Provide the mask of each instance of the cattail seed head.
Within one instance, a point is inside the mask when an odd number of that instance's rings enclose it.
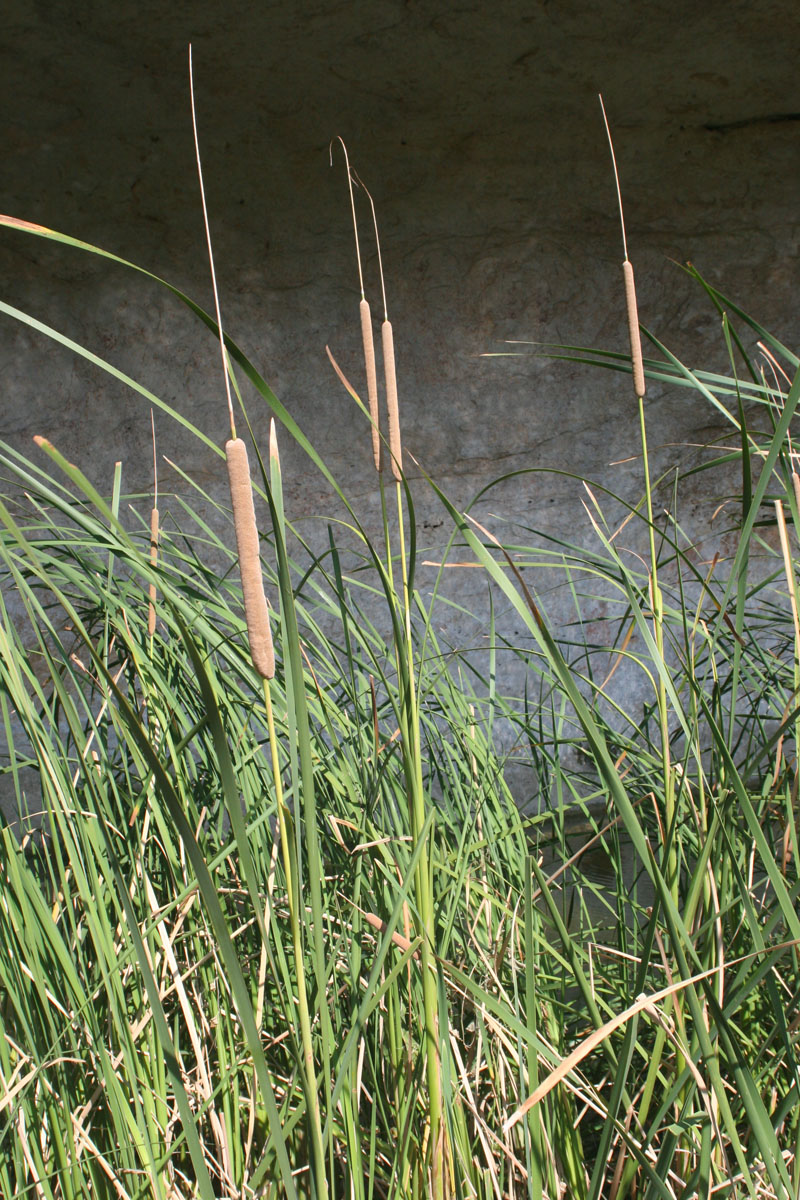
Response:
[[[392,324],[386,319],[382,325],[382,343],[387,405],[389,421],[389,437],[392,471],[395,479],[399,481],[402,477],[402,451],[394,350]]]
[[[366,373],[369,411],[372,423],[372,436],[373,456],[375,468],[379,473],[382,469],[382,459],[379,426],[379,410],[375,354],[371,316],[369,302],[363,298],[360,303],[360,314]]]
[[[274,653],[267,604],[264,591],[259,550],[259,541],[255,515],[247,450],[243,439],[228,439],[225,447],[246,621],[252,661],[259,674],[266,679],[271,679],[275,673]]]
[[[623,263],[628,323],[632,365],[634,393],[637,398],[642,398],[645,394],[645,381],[640,336],[636,295],[633,269],[630,261],[626,259]]]
[[[154,506],[151,512],[150,533],[150,562],[152,567],[157,566],[159,529],[159,510]],[[149,588],[148,631],[149,636],[154,635],[156,623],[156,610],[155,606],[156,594],[156,583],[151,582]]]

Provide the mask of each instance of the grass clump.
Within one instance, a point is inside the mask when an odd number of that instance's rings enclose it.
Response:
[[[800,395],[797,357],[691,271],[720,313],[731,373],[690,371],[655,340],[642,371],[705,398],[729,424],[737,445],[720,450],[718,465],[738,468],[737,546],[725,571],[703,572],[678,522],[655,518],[649,474],[644,499],[605,496],[650,547],[650,562],[623,554],[597,486],[589,492],[594,549],[481,527],[429,480],[451,524],[448,552],[467,553],[527,631],[523,644],[491,624],[488,664],[438,642],[439,587],[421,597],[412,490],[403,474],[398,420],[390,439],[396,522],[379,472],[384,540],[375,545],[317,452],[217,320],[171,288],[220,339],[224,371],[245,425],[244,379],[288,435],[300,443],[346,507],[355,544],[310,559],[285,510],[277,434],[245,473],[232,422],[228,454],[234,515],[196,488],[197,505],[160,493],[154,524],[124,504],[120,469],[108,498],[43,438],[35,459],[0,444],[0,703],[5,739],[2,775],[23,818],[0,829],[0,1195],[47,1197],[520,1197],[797,1196],[799,1184],[797,749],[800,653],[794,551],[800,525],[790,427]],[[555,635],[533,585],[538,573],[562,573],[581,608],[598,591],[608,600],[606,639]],[[524,816],[510,792],[495,729],[510,729],[536,780],[542,811]],[[382,466],[374,343],[364,336],[374,464]],[[502,694],[500,655],[520,656],[530,681],[523,699]],[[632,371],[630,356],[561,350],[615,370]],[[397,414],[393,343],[384,332],[391,410]],[[130,379],[132,389],[200,437],[205,435]],[[1,312],[65,342],[60,334],[1,302]],[[2,224],[70,243],[54,232],[3,217]],[[750,334],[761,340],[763,370],[745,348]],[[377,594],[386,609],[385,633],[372,619]],[[253,490],[270,520],[256,527]]]

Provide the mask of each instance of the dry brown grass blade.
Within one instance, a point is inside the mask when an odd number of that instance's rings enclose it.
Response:
[[[528,606],[539,627],[543,627],[544,623],[540,611],[533,598],[522,574],[505,548],[497,538],[473,517],[467,514],[468,518],[483,535],[502,552],[508,564],[516,578]]]
[[[709,969],[676,982],[650,995],[642,993],[636,999],[633,1004],[587,1036],[542,1082],[527,1100],[514,1111],[504,1124],[504,1130],[508,1130],[520,1120],[612,1033],[625,1024],[633,1017],[688,987],[718,974],[721,967],[717,965]],[[731,960],[727,965],[731,968],[745,962],[800,945],[800,939],[790,939],[770,947]]]
[[[587,1057],[590,1053],[615,1031],[642,1011],[647,1011],[664,999],[716,973],[717,967],[680,981],[650,995],[641,994],[633,1004],[587,1036],[541,1083],[531,1095],[515,1111],[506,1121],[503,1128],[506,1132],[520,1120]]]
[[[365,407],[360,397],[344,374],[333,355],[328,345],[325,346],[326,353],[337,376],[353,400],[365,411]]]
[[[800,627],[797,608],[794,572],[782,500],[779,498],[774,501],[781,549],[790,603],[795,641],[796,653],[800,653]]]

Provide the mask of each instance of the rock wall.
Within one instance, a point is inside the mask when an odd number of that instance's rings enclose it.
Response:
[[[395,330],[405,448],[461,504],[498,474],[538,467],[596,478],[631,499],[639,490],[635,410],[625,378],[536,357],[481,358],[512,338],[626,349],[616,197],[597,94],[602,89],[613,126],[642,321],[689,361],[725,367],[718,317],[698,289],[671,260],[690,261],[790,344],[797,319],[799,97],[795,55],[799,11],[790,0],[709,0],[708,4],[503,0],[446,5],[437,0],[374,0],[370,5],[197,0],[191,4],[6,1],[0,68],[3,121],[0,209],[111,249],[177,284],[209,309],[212,303],[194,163],[188,93],[187,44],[193,41],[199,126],[224,319],[374,527],[378,514],[367,427],[330,371],[326,343],[357,386],[363,388],[358,322],[359,291],[342,154],[329,166],[329,139],[341,134],[378,207],[389,310]],[[221,443],[227,428],[215,344],[207,332],[159,287],[110,263],[7,230],[0,232],[1,297],[75,338],[136,377]],[[0,318],[5,438],[28,449],[32,433],[45,433],[103,488],[121,458],[127,489],[147,489],[150,481],[149,409],[119,384],[6,316]],[[482,511],[581,540],[592,536],[575,480],[547,472],[527,474],[493,492]],[[693,445],[721,434],[721,421],[685,392],[652,388],[648,405],[655,467],[691,460]],[[286,438],[281,441],[289,511],[296,518],[331,510],[325,485]],[[213,494],[225,494],[219,460],[158,418],[158,447]],[[688,533],[713,553],[715,485],[711,479],[686,490],[682,514]],[[421,480],[414,490],[433,559],[446,526]],[[375,251],[363,200],[360,209],[367,294],[381,315]],[[472,571],[453,584],[459,599],[483,613],[486,587]],[[451,617],[453,641],[479,636],[482,623]],[[268,415],[253,404],[256,428],[265,438]]]

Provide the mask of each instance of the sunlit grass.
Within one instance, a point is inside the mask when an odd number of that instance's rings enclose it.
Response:
[[[690,371],[666,352],[644,365],[725,411],[739,443],[724,465],[738,472],[739,526],[733,560],[711,573],[700,569],[679,526],[660,520],[657,540],[663,642],[654,638],[648,567],[622,551],[605,509],[628,510],[630,536],[648,542],[640,497],[611,497],[595,486],[586,507],[595,537],[592,550],[477,524],[430,481],[450,527],[449,555],[478,564],[497,606],[501,600],[526,632],[512,641],[492,622],[482,654],[439,644],[445,601],[418,591],[413,492],[401,479],[390,538],[373,545],[349,507],[349,543],[309,562],[284,506],[279,458],[266,448],[252,461],[277,668],[267,694],[249,655],[231,514],[208,497],[162,499],[158,562],[150,558],[149,497],[124,497],[124,469],[109,498],[46,442],[29,457],[0,447],[0,708],[4,729],[3,779],[25,819],[3,829],[0,857],[0,1195],[54,1197],[270,1196],[427,1197],[439,1177],[444,1194],[467,1197],[797,1196],[798,1112],[797,636],[789,594],[799,522],[789,435],[800,387],[748,359],[725,321],[732,362],[728,378]],[[608,599],[607,637],[555,636],[535,582],[560,571],[580,612],[600,592]],[[228,339],[232,368],[279,421],[279,438],[295,437],[347,504],[345,482],[337,482],[252,365]],[[511,794],[496,729],[535,778],[543,812],[523,817]],[[798,360],[705,283],[711,299],[793,374]],[[526,665],[526,696],[504,695],[502,660],[512,654]],[[441,1085],[439,1150],[432,1143],[431,1061]],[[672,761],[667,808],[659,704],[665,710]],[[768,529],[778,499],[789,526],[781,546]],[[354,406],[351,419],[370,454],[370,427]],[[645,706],[626,703],[622,678],[634,679]],[[148,631],[151,585],[155,585],[156,627]],[[7,318],[35,321],[1,304]],[[616,369],[625,361],[590,353]]]

